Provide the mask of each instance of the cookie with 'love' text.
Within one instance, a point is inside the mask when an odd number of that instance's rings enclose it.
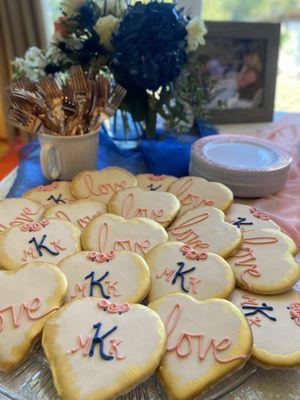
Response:
[[[168,235],[164,228],[156,222],[145,218],[134,218],[127,220],[119,216],[111,214],[105,214],[92,220],[89,224],[83,231],[81,241],[83,250],[105,252],[103,253],[108,253],[112,251],[121,251],[125,250],[134,252],[144,257],[154,246],[168,239]]]
[[[162,296],[170,293],[179,292],[186,293],[198,300],[206,300],[210,298],[228,298],[232,292],[235,286],[235,281],[233,273],[228,263],[221,257],[216,254],[196,251],[188,245],[178,242],[166,242],[157,246],[146,255],[146,260],[150,269],[151,279],[151,286],[148,298],[151,302]]]
[[[274,367],[278,368],[289,367],[287,368],[300,367],[300,294],[294,289],[279,295],[266,295],[254,294],[237,288],[233,293],[231,301],[239,307],[246,317],[252,330],[254,343],[252,354],[252,359],[261,366],[268,368]]]
[[[33,262],[25,265],[20,268],[13,271],[0,271],[0,371],[8,371],[13,369],[19,365],[26,357],[35,341],[39,336],[48,317],[59,308],[63,301],[67,290],[67,282],[65,276],[61,273],[57,267],[46,263]]]
[[[170,193],[162,192],[152,192],[146,191],[138,187],[126,189],[117,193],[113,196],[108,205],[109,211],[114,214],[119,215],[126,219],[137,217],[149,218],[159,223],[165,227],[169,226],[175,218],[180,208],[180,204],[177,198]]]
[[[222,184],[217,182],[210,182],[202,178],[198,177],[187,176],[179,179],[169,186],[168,191],[176,196],[181,203],[180,214],[182,214],[187,211],[197,209],[195,208],[206,206],[212,206],[224,211],[230,206],[233,201],[233,194],[229,188]]]
[[[107,204],[113,195],[118,192],[127,188],[133,187],[137,185],[136,177],[126,170],[118,167],[110,167],[100,170],[84,171],[77,174],[73,179],[71,185],[72,194],[78,199],[89,199],[103,202],[103,203]]]
[[[289,290],[300,278],[300,268],[293,255],[297,252],[297,248],[293,240],[279,230],[267,229],[257,229],[259,230],[248,231],[243,233],[243,237],[242,246],[227,260],[233,270],[238,286],[256,293],[267,294],[277,294]]]
[[[55,181],[48,185],[42,185],[31,189],[25,192],[22,196],[24,198],[36,201],[42,204],[46,208],[53,205],[70,203],[74,198],[71,193],[70,188],[70,182],[64,181]]]
[[[58,265],[60,269],[66,276],[68,283],[67,301],[83,297],[92,296],[106,299],[113,302],[139,303],[146,297],[150,287],[150,274],[149,269],[144,259],[135,253],[127,251],[105,253],[82,251],[73,254],[63,259]]]
[[[224,221],[224,213],[220,210],[213,207],[205,206],[189,211],[178,217],[168,229],[169,237],[171,241],[177,240],[189,245],[196,251],[204,251],[217,254],[223,257],[227,257],[240,245],[242,237],[240,230],[236,227]]]
[[[256,208],[243,204],[233,203],[230,207],[226,212],[225,219],[227,222],[231,223],[241,229],[243,232],[256,229],[261,229],[266,228],[280,230],[280,227],[273,221],[270,218],[267,214],[260,210]]]
[[[147,173],[149,174],[140,174],[136,176],[138,186],[145,190],[151,191],[155,191],[166,192],[171,184],[175,182],[177,179],[176,177],[168,175],[157,175],[151,174]]]
[[[30,223],[35,222],[40,220],[44,211],[44,209],[40,203],[28,199],[20,198],[7,198],[9,199],[0,200],[0,233],[11,227],[21,225],[25,223]]]
[[[170,398],[176,400],[194,399],[220,380],[242,367],[249,358],[252,348],[252,334],[246,319],[240,310],[227,300],[215,299],[200,302],[188,295],[179,293],[164,296],[149,304],[150,308],[159,314],[165,325],[167,336],[167,350],[162,360],[158,371],[159,377]]]
[[[25,263],[33,261],[49,262],[56,265],[61,260],[65,257],[77,251],[81,251],[80,238],[81,230],[70,222],[52,219],[45,219],[38,222],[25,224],[8,229],[0,235],[0,268],[11,270],[16,268]]]
[[[92,219],[103,214],[107,212],[107,208],[105,204],[101,202],[97,201],[89,200],[77,200],[67,204],[60,204],[47,208],[44,213],[44,218],[50,218],[59,219],[71,222],[81,229],[85,228]]]
[[[164,326],[158,315],[150,309],[142,305],[134,304],[115,304],[103,299],[89,297],[73,301],[63,307],[51,318],[47,322],[44,328],[42,342],[45,353],[50,365],[56,389],[62,400],[112,400],[129,391],[149,378],[155,371],[165,351],[166,341],[166,335]]]

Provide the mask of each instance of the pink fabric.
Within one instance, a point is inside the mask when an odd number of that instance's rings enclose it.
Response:
[[[279,121],[269,125],[268,127],[253,132],[253,136],[269,139],[286,148],[291,151],[293,158],[293,163],[290,169],[287,183],[285,189],[276,194],[268,196],[264,198],[247,200],[246,203],[265,211],[283,230],[294,239],[298,246],[300,246],[300,115],[295,116],[288,116],[284,117]]]

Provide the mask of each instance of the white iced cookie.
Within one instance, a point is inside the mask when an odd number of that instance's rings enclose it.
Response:
[[[242,290],[236,289],[233,293],[231,301],[239,307],[246,317],[252,330],[254,343],[252,354],[252,359],[261,366],[268,368],[274,367],[278,368],[289,367],[300,367],[300,294],[294,290],[275,296],[271,295],[258,295]]]
[[[168,230],[169,236],[169,240],[177,240],[189,245],[197,251],[204,251],[218,254],[223,257],[227,257],[240,245],[242,237],[240,230],[236,227],[224,221],[224,213],[218,209],[206,206],[189,211],[177,218]]]
[[[267,294],[276,294],[289,290],[300,278],[300,267],[293,256],[297,252],[297,248],[294,242],[289,237],[278,230],[266,229],[260,229],[258,230],[243,232],[243,238],[242,245],[238,251],[227,260],[233,270],[238,286],[256,293]]]
[[[149,173],[147,174],[140,174],[136,176],[138,186],[145,190],[152,191],[166,192],[171,184],[175,182],[177,179],[176,177],[168,175],[156,175]]]
[[[22,198],[7,198],[9,199],[0,200],[0,233],[11,227],[20,225],[26,223],[36,222],[36,221],[40,220],[44,210],[40,203],[30,200]]]
[[[33,261],[48,262],[55,265],[63,258],[77,251],[81,250],[80,239],[81,231],[73,224],[69,222],[54,219],[50,220],[45,219],[38,222],[25,224],[8,229],[0,235],[0,267],[5,269],[12,270],[26,263]]]
[[[126,189],[115,194],[108,204],[109,212],[119,215],[126,219],[129,219],[135,217],[149,218],[159,223],[165,227],[169,226],[176,216],[180,208],[180,204],[177,198],[170,193],[160,192],[152,192],[146,191],[138,187]]]
[[[8,371],[15,368],[24,361],[35,341],[41,333],[44,325],[48,317],[59,308],[63,301],[67,290],[67,284],[65,276],[54,266],[50,264],[34,262],[25,265],[20,268],[13,271],[0,271],[0,371]]]
[[[83,250],[96,251],[107,253],[111,251],[120,251],[125,250],[134,252],[144,257],[154,246],[168,239],[168,234],[162,226],[156,222],[145,218],[133,218],[129,220],[126,220],[122,217],[111,214],[105,214],[92,220],[82,233],[82,246]]]
[[[191,247],[180,242],[166,242],[157,246],[146,255],[146,260],[150,269],[151,279],[151,286],[148,298],[151,302],[162,296],[170,293],[179,292],[186,293],[198,300],[206,300],[210,298],[228,298],[235,287],[235,281],[233,273],[228,263],[222,258],[215,254],[195,251]]]
[[[165,350],[166,342],[166,335],[163,323],[157,314],[145,306],[134,304],[116,304],[90,297],[73,301],[63,307],[51,318],[47,322],[43,332],[42,343],[47,358],[50,364],[55,386],[59,395],[62,400],[112,400],[129,391],[149,378],[155,371]]]
[[[54,205],[60,204],[64,204],[68,203],[74,199],[70,191],[70,182],[64,181],[56,181],[48,185],[42,185],[31,189],[25,192],[22,196],[24,198],[36,201],[40,203],[45,207],[48,207]]]
[[[148,293],[150,286],[150,273],[147,265],[143,258],[136,254],[128,251],[105,253],[83,251],[75,253],[63,259],[58,265],[60,269],[66,276],[68,283],[68,291],[66,300],[68,301],[82,297],[92,296],[106,299],[115,302],[139,303],[145,298]]]
[[[256,208],[243,204],[233,203],[230,207],[228,211],[226,211],[225,220],[226,221],[233,224],[244,232],[251,230],[265,228],[280,230],[280,228],[275,222],[271,220],[269,216],[260,210]]]
[[[198,177],[187,176],[179,179],[169,186],[168,192],[173,193],[179,200],[181,204],[180,214],[190,210],[205,206],[212,206],[224,211],[230,206],[233,201],[233,194],[229,188],[220,183],[214,182],[210,182],[202,178]]]
[[[220,380],[243,366],[249,357],[252,349],[252,335],[246,319],[238,308],[226,300],[215,299],[199,302],[187,294],[178,293],[165,296],[149,304],[149,307],[159,314],[165,324],[167,335],[167,351],[163,358],[158,371],[159,376],[169,397],[175,400],[194,399]]]
[[[89,199],[104,202],[106,205],[115,193],[130,187],[133,187],[137,185],[137,181],[134,175],[133,175],[128,171],[124,169],[116,167],[109,167],[102,170],[96,170],[80,172],[74,177],[71,183],[71,190],[74,197],[78,199]]]
[[[45,210],[44,215],[45,218],[50,218],[59,219],[71,222],[81,229],[85,228],[92,219],[103,214],[107,212],[107,208],[105,204],[101,202],[97,201],[89,200],[77,200],[67,204],[61,204],[50,207]]]

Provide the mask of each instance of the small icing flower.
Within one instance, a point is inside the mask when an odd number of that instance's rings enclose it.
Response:
[[[269,216],[264,213],[260,210],[257,209],[253,207],[253,208],[250,209],[250,211],[253,215],[255,217],[262,220],[268,220],[270,219]]]
[[[113,251],[108,252],[110,253],[98,252],[94,251],[89,253],[88,252],[87,258],[91,260],[100,263],[104,263],[102,262],[108,261],[114,258],[115,256],[115,252]]]
[[[180,250],[188,259],[195,260],[206,260],[208,256],[208,254],[204,252],[198,252],[188,245],[185,245],[181,247]]]
[[[125,304],[121,304],[119,308],[120,312],[124,313],[125,312],[129,311],[129,304],[127,303],[123,303]]]
[[[163,175],[159,175],[149,174],[148,177],[149,180],[154,181],[160,181],[164,180],[165,176]]]
[[[108,301],[104,299],[100,300],[98,303],[98,307],[104,309],[106,309],[109,305],[110,304],[109,301]]]
[[[108,306],[107,311],[110,313],[118,313],[119,311],[119,305],[112,303],[111,302]]]

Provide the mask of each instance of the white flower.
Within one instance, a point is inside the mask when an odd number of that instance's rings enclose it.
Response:
[[[188,32],[188,51],[195,51],[201,45],[205,45],[205,41],[204,36],[206,35],[207,31],[207,30],[203,21],[200,17],[196,17],[189,22],[186,28]]]
[[[61,3],[61,10],[69,16],[77,15],[76,14],[81,6],[84,4],[85,0],[63,0]]]
[[[95,32],[100,36],[100,42],[108,51],[112,51],[113,49],[111,42],[112,35],[118,28],[120,23],[120,19],[112,15],[107,15],[109,16],[101,17],[99,18],[94,27]]]
[[[112,15],[116,17],[121,18],[123,15],[127,7],[127,3],[126,0],[94,0],[95,2],[98,6],[100,10],[101,14],[101,16],[105,16]]]

